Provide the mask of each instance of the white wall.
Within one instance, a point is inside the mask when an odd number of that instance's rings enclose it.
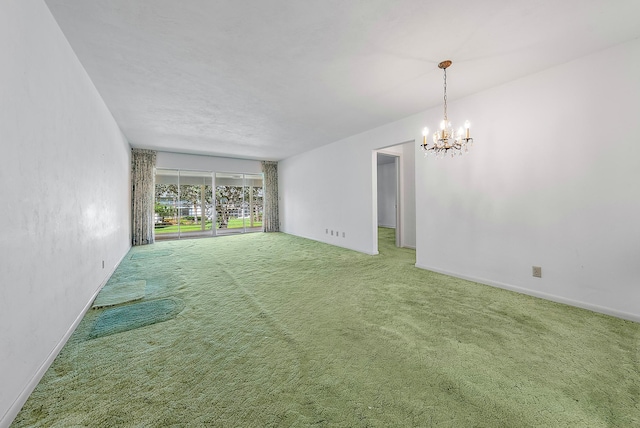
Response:
[[[390,163],[379,164],[377,171],[377,198],[378,226],[396,228],[396,210],[398,178],[395,161]]]
[[[0,91],[0,198],[3,202],[0,219],[3,229],[0,235],[0,426],[8,426],[102,285],[130,247],[130,147],[43,2],[38,0],[6,0],[0,3]]]
[[[402,223],[402,246],[416,249],[416,198],[415,163],[417,147],[413,141],[402,145],[403,151],[401,169],[401,186],[403,193],[401,201]]]
[[[377,154],[374,150],[407,142],[416,138],[416,129],[420,129],[419,116],[414,116],[415,127],[407,126],[405,120],[397,122],[342,140],[284,160],[279,163],[279,189],[281,230],[284,232],[356,250],[369,254],[377,254],[377,216],[376,209]],[[340,232],[333,236],[326,233],[326,229]],[[412,141],[411,146],[418,147]]]
[[[640,40],[636,40],[475,95],[453,105],[450,116],[457,117],[464,112],[475,125],[476,146],[468,157],[447,161],[417,162],[416,179],[422,188],[417,197],[418,228],[417,265],[423,267],[473,279],[481,282],[522,291],[640,321],[640,290],[636,265],[640,257],[640,119]],[[542,279],[532,278],[532,265],[542,266]]]
[[[262,173],[260,161],[210,156],[186,154],[182,154],[167,152],[157,152],[156,167],[161,168],[173,169],[222,172],[231,173],[243,173],[258,174]]]
[[[470,119],[476,143],[469,156],[445,160],[424,159],[414,142],[416,210],[417,265],[486,283],[602,311],[640,321],[640,289],[635,265],[640,258],[640,227],[638,221],[640,202],[640,40],[636,40],[448,104],[453,122]],[[372,191],[372,149],[420,138],[421,127],[440,123],[442,111],[439,107],[279,162],[282,231],[370,253],[377,253],[373,220],[376,194]],[[325,227],[346,231],[346,238],[326,237]],[[531,277],[531,265],[542,266],[542,279]]]

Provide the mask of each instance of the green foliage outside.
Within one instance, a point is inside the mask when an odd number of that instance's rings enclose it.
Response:
[[[215,202],[213,198],[213,191],[212,186],[164,184],[157,184],[155,190],[156,201],[165,201],[165,203],[156,202],[155,206],[156,222],[156,233],[174,233],[178,232],[177,218],[180,218],[180,231],[184,232],[202,230],[202,221],[205,221],[205,230],[211,230],[211,219],[212,214],[208,208],[204,219],[200,216],[184,216],[185,202],[191,214],[202,210],[202,200],[203,194],[205,203],[209,207],[214,203],[217,227],[222,229],[227,228],[231,229],[244,227],[243,219],[235,217],[241,213],[247,213],[247,201],[253,199],[253,227],[262,227],[262,215],[261,210],[263,198],[263,191],[262,187],[224,186],[215,186]],[[180,198],[183,209],[181,218],[175,205]],[[248,228],[252,225],[248,217],[245,221]]]
[[[155,232],[156,234],[177,233],[178,231],[178,225],[170,225],[172,226],[160,227],[156,227]],[[184,224],[184,222],[180,226],[180,232],[188,232],[201,231],[201,224]],[[235,229],[244,227],[243,219],[233,218],[228,220],[227,229]],[[262,221],[256,222],[255,220],[252,227],[262,227]],[[211,230],[211,222],[207,222],[205,226],[205,230]],[[248,219],[245,219],[246,227],[250,227],[250,223]]]
[[[161,204],[157,202],[155,204],[155,213],[162,218],[167,217],[173,216],[176,210],[175,208],[170,206]]]
[[[174,225],[163,227],[156,227],[155,232],[157,234],[177,233],[178,231],[183,232],[188,232],[201,231],[202,229],[200,224],[190,224],[192,225],[185,224],[181,224],[178,230],[178,225]],[[205,230],[211,230],[211,222],[207,222],[205,226]]]
[[[241,228],[246,225],[246,227],[250,227],[251,225],[249,219],[244,219],[244,225],[243,223],[243,219],[241,218],[231,218],[228,222],[227,228]],[[260,227],[262,226],[262,222],[260,221],[254,221],[253,223],[253,227]]]

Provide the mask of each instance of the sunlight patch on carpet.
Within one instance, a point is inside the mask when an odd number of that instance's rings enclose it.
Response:
[[[136,280],[138,281],[115,283],[109,283],[103,287],[96,298],[92,306],[92,309],[97,309],[110,306],[113,306],[137,300],[144,298],[145,294],[146,280]]]
[[[156,300],[146,301],[104,310],[96,320],[89,335],[89,339],[93,339],[127,331],[169,320],[175,317],[184,308],[184,304],[182,300],[175,298],[168,298]]]

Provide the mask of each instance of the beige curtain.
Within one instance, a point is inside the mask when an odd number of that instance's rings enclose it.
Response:
[[[156,152],[151,150],[136,149],[132,149],[132,242],[133,246],[150,244],[154,243],[154,171],[156,160]]]
[[[264,213],[263,217],[264,231],[267,232],[279,232],[278,197],[278,183],[277,162],[266,161],[262,161],[262,169],[264,176]]]

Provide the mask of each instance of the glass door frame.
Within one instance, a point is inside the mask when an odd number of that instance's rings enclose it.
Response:
[[[258,214],[255,222],[260,225],[247,226],[247,218],[249,218],[249,224],[254,224],[254,208],[256,207],[254,200],[253,189],[258,188],[263,189],[262,185],[264,181],[263,174],[219,172],[214,172],[214,183],[216,206],[216,224],[215,235],[223,235],[263,231],[262,215],[264,204],[263,190],[261,191],[260,200],[257,211]],[[219,194],[221,186],[230,187],[238,187],[241,189],[237,192],[233,192],[225,188],[227,201],[223,201]],[[225,227],[219,227],[219,214],[224,210],[229,210],[229,214],[227,215]],[[242,226],[229,228],[228,226],[232,217],[231,212],[235,213],[234,221],[242,218]],[[230,203],[229,200],[239,194],[241,198]],[[224,208],[220,206],[223,202],[233,206]],[[261,185],[260,187],[254,185],[258,179]],[[247,201],[245,196],[249,191],[249,201]],[[251,182],[248,186],[247,177],[250,177]],[[240,180],[240,183],[233,183],[233,180]],[[249,217],[247,216],[245,211],[248,211]]]
[[[170,204],[163,204],[173,212],[173,216],[162,216],[162,226],[156,225],[154,232],[155,240],[181,239],[263,231],[264,189],[264,177],[262,173],[232,173],[174,168],[155,168],[155,176],[175,177],[175,184],[173,178],[163,179],[161,183],[175,186],[174,202]],[[237,188],[234,192],[230,192],[229,196],[235,199],[229,208],[231,213],[235,214],[234,222],[237,226],[237,220],[242,219],[241,226],[229,229],[225,227],[221,233],[218,223],[219,218],[218,207],[220,203],[218,196],[218,184],[224,179],[228,179],[228,186]],[[186,230],[189,225],[183,224],[185,217],[191,217],[192,211],[195,222],[200,215],[200,224],[204,226],[205,230]],[[191,200],[183,199],[185,190],[183,186],[201,185],[200,195],[190,194]],[[157,178],[154,187],[154,205],[157,213],[159,202]],[[189,178],[203,178],[203,183],[189,183]],[[210,193],[211,203],[207,206],[208,191],[206,186],[210,186]],[[165,218],[172,218],[171,224],[164,224]],[[164,227],[168,229],[165,233],[156,233]],[[211,222],[211,230],[206,229],[209,218]],[[233,179],[240,181],[239,185],[233,185]],[[185,221],[193,221],[189,218]]]

